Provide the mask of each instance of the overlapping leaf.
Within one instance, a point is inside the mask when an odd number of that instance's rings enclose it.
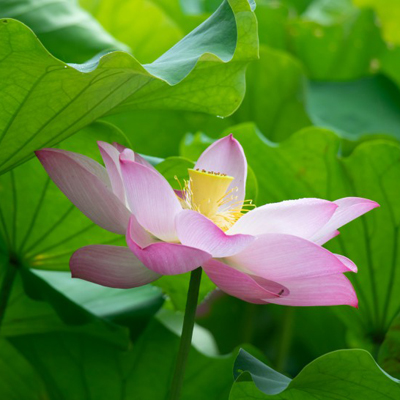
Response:
[[[210,18],[152,64],[142,65],[131,55],[120,52],[111,53],[82,65],[67,65],[51,56],[27,27],[18,21],[3,19],[0,24],[0,100],[1,117],[0,122],[0,172],[4,172],[32,157],[34,150],[44,146],[52,146],[86,126],[106,113],[138,109],[182,109],[207,112],[220,115],[229,115],[239,106],[244,92],[244,70],[247,62],[257,57],[257,41],[256,20],[247,0],[241,0],[236,2],[225,1]]]
[[[292,380],[270,368],[242,350],[235,363],[235,374],[238,378],[233,387],[229,398],[230,400],[261,399],[282,399],[304,400],[313,399],[324,400],[328,399],[343,400],[373,400],[377,399],[394,400],[400,396],[400,387],[399,382],[382,371],[368,352],[361,350],[343,350],[327,354],[319,358],[308,365]]]

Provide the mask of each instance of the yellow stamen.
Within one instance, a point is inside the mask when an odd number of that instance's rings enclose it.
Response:
[[[208,217],[211,217],[217,213],[221,200],[225,195],[229,186],[234,178],[229,176],[203,171],[189,169],[189,175],[191,184],[190,186],[192,194],[192,201],[198,208],[200,213]]]
[[[226,175],[215,172],[211,172],[189,169],[189,180],[184,182],[184,188],[180,184],[182,193],[181,203],[184,208],[196,211],[204,215],[210,219],[224,231],[228,230],[249,208],[254,206],[250,200],[238,201],[236,194],[238,190],[237,187],[229,189],[234,178]]]

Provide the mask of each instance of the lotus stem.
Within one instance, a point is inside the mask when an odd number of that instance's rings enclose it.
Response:
[[[185,370],[191,345],[193,331],[197,306],[202,272],[202,268],[198,268],[191,272],[189,287],[187,297],[181,338],[177,358],[176,364],[171,386],[169,400],[179,400],[184,379]]]

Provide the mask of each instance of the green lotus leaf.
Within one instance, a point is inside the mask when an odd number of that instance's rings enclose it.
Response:
[[[370,400],[380,399],[395,400],[400,396],[400,386],[398,381],[387,374],[378,366],[371,355],[363,350],[342,350],[326,354],[308,365],[292,380],[274,370],[242,350],[235,362],[234,372],[237,378],[230,395],[229,400],[260,399],[277,399],[306,400],[311,399],[325,400],[329,399],[342,400],[357,400],[361,399]]]
[[[11,342],[31,364],[44,383],[48,399],[53,400],[61,398],[76,399],[91,398],[100,400],[113,398],[162,399],[167,398],[179,337],[155,319],[128,351],[120,351],[98,339],[90,338],[78,334],[62,333],[23,336],[12,338]],[[182,399],[191,400],[227,398],[232,382],[232,373],[233,355],[221,357],[205,355],[192,347],[183,388]],[[56,367],[62,364],[62,368]],[[0,390],[0,396],[4,395]]]
[[[48,53],[30,29],[20,22],[10,19],[1,19],[0,24],[0,107],[2,111],[0,119],[0,174],[33,157],[33,151],[44,146],[51,147],[106,114],[138,109],[174,109],[206,112],[224,116],[231,114],[240,104],[244,93],[244,73],[246,65],[250,60],[257,58],[258,44],[255,16],[247,0],[224,1],[219,9],[206,21],[151,64],[142,65],[128,53],[114,52],[98,57],[84,64],[67,65]]]

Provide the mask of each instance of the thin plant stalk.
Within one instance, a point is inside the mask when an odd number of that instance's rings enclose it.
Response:
[[[191,273],[184,318],[181,338],[177,358],[177,360],[171,386],[169,400],[179,400],[180,398],[182,387],[184,379],[185,369],[187,362],[190,349],[198,300],[200,284],[201,282],[202,268],[198,268]]]

